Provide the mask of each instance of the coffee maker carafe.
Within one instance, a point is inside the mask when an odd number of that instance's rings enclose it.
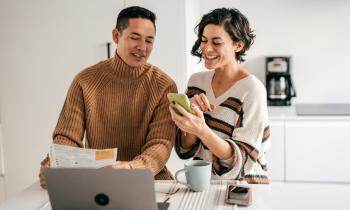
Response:
[[[267,93],[268,105],[275,106],[284,106],[291,105],[291,98],[296,96],[295,90],[293,84],[290,73],[290,57],[266,57],[266,83]]]

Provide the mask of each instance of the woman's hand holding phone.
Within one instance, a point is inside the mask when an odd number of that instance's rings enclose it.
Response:
[[[192,109],[191,108],[191,104],[186,94],[170,93],[168,93],[167,96],[168,99],[171,104],[178,104],[182,106],[187,112],[192,113],[193,113]],[[173,106],[174,111],[178,114],[182,116],[183,116],[183,114],[179,112],[179,110],[174,107]]]
[[[186,94],[170,93],[168,93],[167,96],[170,103],[176,103],[180,105],[188,112],[193,114],[192,108],[190,107],[197,107],[203,112],[207,112],[212,110],[216,108],[216,106],[210,103],[208,99],[204,93],[197,95],[195,95],[190,99],[189,100]],[[183,115],[175,108],[174,108],[176,113],[180,115]]]
[[[180,105],[176,103],[172,103],[169,108],[169,110],[171,114],[172,119],[179,128],[184,132],[189,133],[195,135],[199,137],[203,132],[205,128],[207,128],[204,117],[203,113],[199,108],[195,106],[191,106],[193,114],[192,114],[187,111]],[[174,111],[178,110],[179,114]]]
[[[199,106],[195,103],[191,104],[189,100],[185,94],[179,94],[169,93],[168,98],[170,102],[169,110],[171,114],[172,119],[179,128],[184,132],[192,134],[198,136],[202,135],[208,127],[206,124],[204,117],[203,112]]]

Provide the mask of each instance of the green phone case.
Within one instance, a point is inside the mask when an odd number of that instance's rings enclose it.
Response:
[[[186,94],[170,93],[168,93],[167,96],[170,103],[175,102],[180,105],[187,111],[192,114],[193,114],[193,112],[191,108],[190,102]],[[176,113],[181,115],[181,113],[176,109],[174,109]]]

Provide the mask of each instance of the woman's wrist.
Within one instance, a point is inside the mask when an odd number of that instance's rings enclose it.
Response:
[[[211,130],[205,123],[205,126],[200,130],[199,130],[197,135],[196,136],[203,141],[205,141],[208,137],[212,131]]]
[[[186,132],[182,131],[181,132],[181,147],[185,149],[191,148],[195,143],[196,141],[196,136],[189,133],[186,133],[186,135],[183,134]]]

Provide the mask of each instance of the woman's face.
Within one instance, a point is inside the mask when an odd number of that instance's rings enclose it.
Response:
[[[237,62],[235,57],[235,53],[242,49],[241,48],[240,44],[235,44],[232,40],[229,35],[225,30],[223,26],[213,24],[209,24],[205,26],[201,40],[200,49],[202,53],[203,58],[205,62],[205,67],[209,69],[225,68],[227,65],[231,65],[235,62]]]

